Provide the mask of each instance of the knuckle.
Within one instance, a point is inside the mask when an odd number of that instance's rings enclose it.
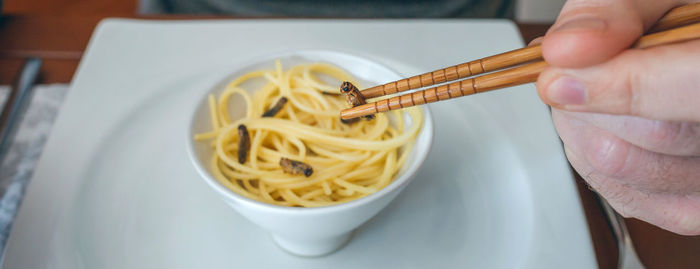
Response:
[[[626,63],[631,61],[624,60],[620,62],[619,70],[625,70],[624,80],[619,80],[623,83],[621,86],[620,92],[622,95],[620,100],[625,103],[619,107],[626,107],[626,113],[633,115],[640,115],[643,111],[643,100],[639,90],[645,84],[644,79],[644,75],[640,72],[635,71],[640,69],[637,67],[631,67]],[[629,58],[639,58],[636,53],[632,52],[624,55]]]
[[[605,135],[601,136],[593,137],[590,145],[586,148],[588,160],[592,168],[602,174],[614,177],[620,177],[623,172],[630,155],[630,145],[622,140],[611,135]]]

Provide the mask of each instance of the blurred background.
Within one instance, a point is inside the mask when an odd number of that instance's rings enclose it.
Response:
[[[487,17],[508,18],[523,22],[553,22],[565,0],[353,0],[339,1],[317,0],[0,0],[3,14],[35,14],[48,15],[107,14],[139,15],[170,14],[209,14],[249,16],[292,16],[315,17],[461,17]]]

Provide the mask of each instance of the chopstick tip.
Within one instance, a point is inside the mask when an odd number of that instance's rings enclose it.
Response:
[[[372,115],[377,113],[380,111],[377,111],[375,106],[374,103],[369,103],[371,104],[367,104],[354,107],[345,109],[340,112],[341,119],[346,120],[347,120],[364,116]]]

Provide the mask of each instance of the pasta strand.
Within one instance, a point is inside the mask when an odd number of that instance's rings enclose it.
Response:
[[[341,123],[338,112],[346,107],[346,103],[336,86],[345,81],[356,83],[356,79],[340,68],[326,63],[314,63],[294,66],[284,71],[281,61],[276,61],[274,69],[250,72],[234,79],[226,85],[217,98],[213,95],[208,96],[209,114],[212,130],[194,136],[194,140],[211,143],[214,152],[211,159],[210,168],[213,177],[224,186],[236,193],[250,199],[280,206],[315,207],[332,205],[347,202],[367,196],[391,184],[410,154],[414,141],[423,124],[423,115],[419,108],[415,107],[378,115],[374,120],[360,120],[351,124]],[[286,173],[280,165],[281,158],[303,162],[314,169],[311,175],[294,175]],[[245,125],[249,133],[250,147],[244,163],[238,163],[239,138],[238,125]],[[273,117],[262,117],[263,113],[276,104],[283,96],[289,101]],[[234,118],[228,110],[241,101],[245,104],[245,117]],[[255,82],[262,86],[257,90],[241,88],[249,82]],[[327,78],[334,78],[337,83],[327,84]]]

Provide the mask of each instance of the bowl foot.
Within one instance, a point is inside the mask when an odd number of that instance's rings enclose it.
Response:
[[[286,251],[296,255],[307,257],[316,257],[326,255],[338,250],[347,244],[351,238],[353,231],[347,233],[331,237],[308,239],[291,238],[274,234],[272,236],[277,245]]]

